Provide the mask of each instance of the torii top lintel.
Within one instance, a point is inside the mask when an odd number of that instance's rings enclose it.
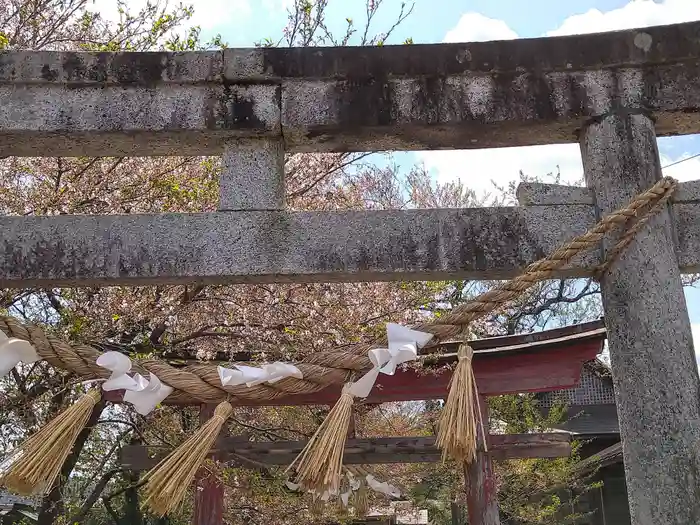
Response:
[[[227,49],[223,51],[176,53],[154,52],[136,53],[3,52],[0,61],[0,156],[145,155],[219,155],[230,138],[283,137],[287,151],[354,151],[476,148],[574,142],[583,121],[601,116],[620,104],[653,113],[659,135],[700,132],[697,79],[700,75],[700,22],[596,34],[506,41],[369,47]]]

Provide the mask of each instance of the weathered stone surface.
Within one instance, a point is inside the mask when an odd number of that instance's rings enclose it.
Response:
[[[233,138],[280,134],[279,87],[266,85],[230,86],[161,84],[157,88],[109,86],[92,86],[76,88],[60,85],[22,85],[0,84],[0,156],[9,155],[39,156],[55,154],[66,155],[94,155],[199,154],[220,152],[226,140]]]
[[[540,183],[519,183],[516,194],[519,204],[523,206],[544,205],[566,205],[575,204],[594,205],[594,195],[591,189],[585,187]]]
[[[602,34],[500,42],[372,47],[285,49],[239,49],[201,53],[134,53],[0,52],[0,155],[83,155],[220,154],[227,139],[265,135],[283,137],[288,151],[349,151],[473,148],[576,142],[582,125],[620,107],[653,115],[658,135],[700,132],[700,30],[700,22]]]
[[[245,139],[226,144],[223,155],[220,182],[220,201],[219,210],[224,211],[247,210],[279,210],[284,208],[285,200],[284,167],[284,147],[281,139],[263,139],[251,140]]]
[[[685,202],[691,203],[696,202],[700,202],[700,180],[696,180],[694,181],[680,182],[672,198],[674,202],[678,203]],[[698,174],[699,178],[700,174]]]
[[[520,183],[517,189],[516,193],[519,204],[525,206],[565,205],[580,204],[595,205],[595,196],[593,190],[589,188],[583,187],[541,183]],[[672,203],[700,203],[700,180],[694,181],[680,182],[671,199]],[[674,206],[674,213],[679,220],[678,227],[683,233],[680,237],[687,241],[691,241],[687,237],[691,236],[693,228],[682,224],[686,219],[691,222],[699,219],[697,206],[684,207]]]
[[[636,525],[684,525],[700,521],[700,381],[674,244],[673,222],[667,210],[650,219],[648,226],[639,232],[604,279],[602,285],[603,299],[621,433],[632,523]],[[616,209],[659,179],[661,174],[653,123],[647,116],[623,114],[610,116],[586,127],[581,140],[587,184],[595,191],[597,204],[603,213]],[[673,208],[683,210],[678,230],[680,234],[687,227],[689,204],[680,204]],[[606,247],[614,246],[612,238]]]
[[[453,76],[385,79],[284,81],[282,95],[282,124],[287,147],[295,150],[458,149],[501,147],[576,142],[579,129],[588,121],[606,114],[620,106],[636,112],[651,112],[657,120],[658,135],[700,132],[700,90],[695,87],[700,81],[700,64],[684,64],[588,70],[553,72],[530,71],[490,74],[470,72]]]
[[[99,216],[0,217],[0,287],[127,285],[200,282],[221,283],[308,281],[425,280],[451,278],[509,278],[594,222],[594,210],[589,206],[488,208],[396,211],[318,212],[231,212],[227,213]],[[595,253],[586,255],[560,274],[576,275],[598,263]]]
[[[225,75],[227,79],[236,81],[246,78],[347,79],[351,81],[370,78],[443,77],[473,72],[490,73],[519,73],[536,70],[543,72],[587,70],[697,60],[699,48],[700,24],[693,22],[681,24],[585,35],[483,42],[455,43],[437,45],[427,44],[349,47],[276,48],[238,49],[225,51]]]
[[[0,52],[0,83],[59,85],[63,84],[78,85],[96,85],[114,84],[150,87],[165,83],[189,84],[211,82],[221,82],[223,75],[223,53],[214,51],[198,52],[131,52],[109,53],[30,51]]]

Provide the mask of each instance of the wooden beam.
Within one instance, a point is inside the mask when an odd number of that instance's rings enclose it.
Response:
[[[435,447],[435,436],[427,437],[403,437],[352,439],[347,441],[344,456],[344,463],[348,465],[414,463],[437,462],[441,460],[441,451]],[[498,460],[512,459],[565,457],[571,454],[570,434],[562,433],[543,433],[541,434],[518,434],[508,435],[494,434],[489,437],[489,456]],[[306,441],[252,442],[241,442],[239,438],[221,438],[213,452],[219,454],[226,462],[233,456],[248,459],[258,463],[270,466],[282,466],[290,464],[306,444]],[[120,459],[125,468],[136,470],[146,470],[152,467],[169,452],[165,447],[126,446],[121,449]]]
[[[569,388],[579,383],[582,364],[591,360],[602,350],[604,332],[593,336],[545,342],[540,345],[525,346],[515,349],[501,348],[497,351],[476,352],[473,362],[474,371],[480,393],[487,396],[515,393],[546,391]],[[365,402],[369,404],[388,402],[439,399],[446,397],[451,374],[447,371],[435,374],[427,370],[415,370],[409,369],[390,376],[381,373],[375,386]],[[317,393],[292,396],[258,402],[241,400],[239,404],[249,406],[331,405],[339,398],[340,387],[330,387]]]
[[[604,339],[606,334],[604,320],[602,319],[556,328],[533,332],[502,336],[494,336],[470,340],[469,345],[478,353],[488,351],[518,352],[534,346],[561,343],[572,339],[597,338]],[[192,363],[201,364],[201,359],[197,357],[197,349],[185,345],[179,345],[174,348],[169,347],[159,348],[159,359],[166,361],[172,366],[178,368],[186,366]],[[233,351],[222,346],[218,351],[211,353],[211,362],[224,365],[232,362],[248,362],[257,360],[255,354],[247,351]],[[439,354],[445,358],[456,355],[461,342],[456,340],[445,340],[435,344],[431,343],[419,350],[419,355]],[[131,349],[127,346],[101,341],[90,342],[103,351],[117,351],[129,356]]]

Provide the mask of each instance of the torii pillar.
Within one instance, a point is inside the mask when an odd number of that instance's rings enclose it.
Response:
[[[621,435],[632,525],[682,525],[700,522],[700,385],[691,332],[676,255],[670,210],[666,209],[655,215],[637,235],[602,281],[602,290]],[[645,190],[662,177],[654,123],[644,112],[618,109],[587,125],[580,135],[586,183],[594,192],[598,214],[603,215],[623,206],[635,195]],[[609,239],[604,250],[614,247],[615,239]]]

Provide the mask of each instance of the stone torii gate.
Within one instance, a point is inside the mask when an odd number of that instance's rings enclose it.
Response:
[[[450,278],[495,279],[512,277],[524,267],[653,184],[661,175],[656,136],[700,132],[700,22],[603,34],[500,42],[362,48],[230,49],[222,52],[93,54],[40,52],[0,53],[0,155],[224,155],[219,213],[110,216],[0,217],[0,286],[10,287],[307,281],[418,280]],[[602,286],[619,414],[632,521],[636,525],[700,523],[700,387],[680,274],[700,269],[700,217],[698,185],[685,184],[667,209],[650,220],[603,280]],[[283,152],[486,148],[567,142],[580,143],[588,192],[549,187],[527,206],[508,208],[339,212],[285,212]],[[598,252],[581,257],[557,276],[587,276],[616,240],[608,239]]]

